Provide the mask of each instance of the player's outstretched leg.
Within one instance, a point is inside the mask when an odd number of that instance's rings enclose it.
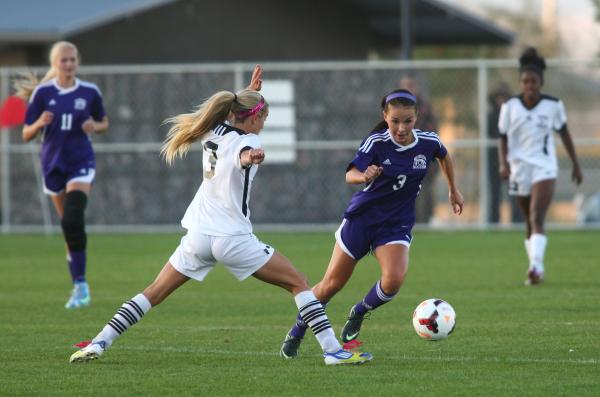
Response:
[[[394,298],[395,294],[389,295],[384,292],[381,286],[381,280],[378,280],[363,300],[351,308],[348,318],[341,332],[341,338],[344,343],[346,343],[356,339],[359,335],[363,322],[368,312],[390,301]]]
[[[69,361],[72,363],[80,363],[85,362],[99,358],[110,346],[114,340],[129,328],[138,322],[152,307],[150,302],[141,292],[130,300],[125,302],[98,335],[93,339],[91,344],[72,354]]]

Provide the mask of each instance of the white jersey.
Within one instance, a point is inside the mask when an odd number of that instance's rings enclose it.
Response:
[[[258,136],[241,130],[225,124],[218,124],[213,130],[205,134],[201,140],[203,147],[203,169],[204,179],[181,221],[182,226],[187,229],[197,231],[207,235],[218,236],[228,236],[248,234],[252,232],[248,202],[253,178],[257,171],[258,165],[253,165],[248,168],[243,168],[240,159],[240,152],[245,148],[257,148],[261,146]]]
[[[528,109],[524,104],[521,96],[511,98],[501,107],[498,125],[500,133],[507,136],[508,146],[507,160],[511,162],[520,161],[546,168],[557,169],[557,162],[553,131],[559,131],[566,125],[567,119],[563,102],[558,98],[542,95],[540,101],[534,108]]]

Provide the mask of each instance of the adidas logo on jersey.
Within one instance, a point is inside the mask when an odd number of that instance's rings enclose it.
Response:
[[[384,165],[391,165],[391,161],[388,159],[387,159],[381,163]]]
[[[56,101],[53,99],[51,99],[48,104],[50,106],[52,106],[56,105]]]

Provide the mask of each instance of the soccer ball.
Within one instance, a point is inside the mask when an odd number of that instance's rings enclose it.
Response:
[[[413,325],[416,332],[421,338],[428,340],[439,340],[447,338],[453,331],[455,327],[455,323],[456,315],[454,310],[451,305],[443,300],[432,298],[421,302],[416,308],[413,314]]]

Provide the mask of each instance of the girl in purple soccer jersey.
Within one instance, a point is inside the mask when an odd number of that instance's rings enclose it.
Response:
[[[41,160],[44,188],[44,192],[49,195],[60,219],[67,249],[67,259],[74,287],[65,307],[69,309],[84,307],[90,304],[89,287],[85,279],[87,237],[85,231],[84,214],[87,201],[95,175],[95,158],[89,134],[104,132],[108,127],[108,120],[105,114],[101,92],[96,85],[76,78],[76,74],[79,64],[79,56],[77,48],[71,43],[62,41],[54,44],[50,52],[50,68],[43,79],[39,82],[33,76],[16,82],[17,95],[29,101],[23,132],[23,141],[32,141],[41,131],[42,139]]]
[[[449,154],[436,133],[413,129],[417,118],[417,105],[415,96],[409,90],[399,89],[382,98],[383,119],[361,144],[354,158],[347,167],[346,182],[350,184],[364,184],[365,188],[353,195],[344,214],[344,219],[335,234],[336,240],[331,259],[323,279],[312,288],[315,295],[324,305],[330,301],[344,286],[350,278],[358,261],[370,252],[374,254],[381,268],[381,277],[361,301],[351,308],[348,319],[341,332],[343,342],[350,342],[358,337],[365,314],[392,300],[402,285],[408,266],[409,249],[412,238],[412,229],[415,222],[415,203],[428,168],[434,159],[438,161],[449,186],[449,201],[455,214],[462,214],[464,199],[455,184],[453,164]],[[283,358],[293,358],[297,356],[299,347],[307,327],[299,315],[295,324],[287,334],[280,352]]]

